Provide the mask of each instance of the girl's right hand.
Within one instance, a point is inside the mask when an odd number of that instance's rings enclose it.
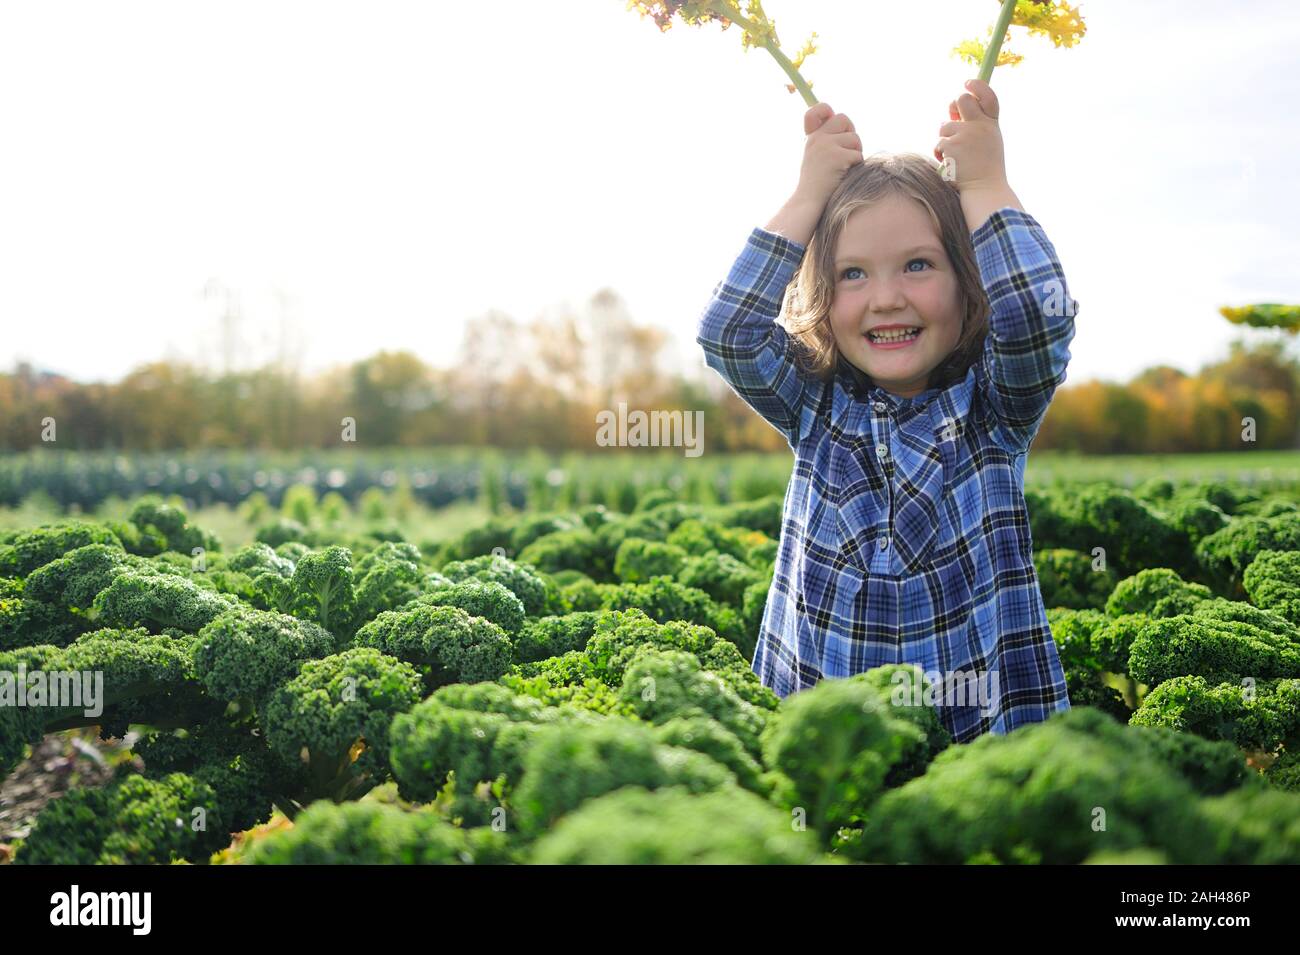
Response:
[[[847,115],[834,113],[828,103],[818,103],[805,112],[804,125],[806,136],[805,152],[795,196],[805,202],[823,208],[848,170],[863,161],[862,142]]]

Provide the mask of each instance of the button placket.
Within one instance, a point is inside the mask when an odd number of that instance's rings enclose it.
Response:
[[[882,416],[883,420],[878,420],[877,432],[880,436],[875,444],[875,451],[878,461],[885,467],[886,483],[886,491],[890,501],[890,519],[892,523],[893,499],[892,477],[889,466],[889,449],[887,440],[891,427],[891,420],[886,414],[890,407],[882,400],[877,399],[872,402],[872,409]],[[877,562],[884,568],[890,541],[889,524],[877,536]]]

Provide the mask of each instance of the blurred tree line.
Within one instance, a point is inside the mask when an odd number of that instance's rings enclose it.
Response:
[[[20,363],[11,373],[0,372],[0,452],[41,447],[45,419],[54,419],[57,447],[72,450],[292,449],[341,447],[344,418],[356,420],[356,445],[367,447],[481,445],[507,449],[591,450],[596,446],[597,412],[641,409],[704,413],[704,448],[710,451],[780,450],[782,440],[693,355],[697,368],[684,370],[665,329],[633,323],[617,294],[602,289],[581,313],[565,312],[523,323],[495,310],[468,321],[452,367],[431,367],[410,351],[384,352],[313,375],[302,374],[291,361],[270,360],[258,368],[230,369],[229,346],[224,371],[177,359],[142,364],[117,382],[82,383]]]
[[[597,411],[627,409],[704,412],[704,449],[712,451],[789,451],[780,435],[743,403],[693,351],[691,367],[683,368],[663,329],[632,323],[618,295],[603,289],[580,316],[568,312],[523,323],[496,311],[469,321],[453,367],[433,368],[408,351],[384,352],[308,377],[284,362],[221,373],[176,360],[143,364],[115,383],[81,383],[22,364],[0,376],[0,450],[21,450],[42,445],[43,421],[53,418],[59,448],[80,450],[285,449],[339,447],[345,418],[356,419],[356,444],[367,447],[458,445],[583,450],[594,448]],[[1234,341],[1228,357],[1191,375],[1167,366],[1152,367],[1126,384],[1092,380],[1061,387],[1057,392],[1033,447],[1096,453],[1151,453],[1292,448],[1300,446],[1300,365],[1280,340],[1249,347]],[[1242,420],[1255,419],[1255,443],[1242,442]]]
[[[1095,453],[1167,453],[1262,449],[1288,449],[1300,447],[1300,363],[1288,351],[1286,341],[1271,341],[1249,346],[1239,340],[1231,343],[1228,358],[1205,366],[1193,376],[1168,366],[1150,367],[1125,384],[1091,380],[1058,389],[1033,447]],[[1254,442],[1243,440],[1244,418],[1254,420]]]

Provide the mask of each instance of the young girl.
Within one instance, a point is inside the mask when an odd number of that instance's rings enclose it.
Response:
[[[915,154],[862,158],[861,142],[848,119],[822,103],[807,111],[805,156],[796,192],[766,228],[756,228],[700,318],[697,338],[711,367],[757,412],[784,435],[795,454],[773,580],[752,663],[762,682],[783,697],[828,677],[846,677],[884,664],[913,663],[926,673],[922,694],[958,743],[1044,719],[1071,706],[1033,564],[1023,481],[1026,454],[1067,366],[1078,304],[1070,297],[1052,244],[1037,221],[1022,209],[1006,180],[996,97],[987,83],[975,79],[952,105],[935,152],[956,174],[946,180],[934,162]],[[776,323],[793,278],[786,328]]]

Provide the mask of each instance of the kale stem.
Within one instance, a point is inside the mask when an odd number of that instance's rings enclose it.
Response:
[[[779,48],[774,41],[770,41],[764,46],[787,74],[803,98],[806,104],[811,107],[819,102],[804,79],[788,58]]]
[[[994,28],[992,38],[987,48],[977,77],[987,84],[990,79],[998,58],[999,52],[1016,7],[1016,0],[1004,0]]]
[[[780,49],[774,38],[770,38],[763,45],[790,79],[808,106],[816,105],[818,101],[810,87],[790,60]],[[740,15],[737,7],[723,0],[716,0],[708,5],[710,11],[734,22],[747,32],[757,36],[759,29],[756,24]]]

